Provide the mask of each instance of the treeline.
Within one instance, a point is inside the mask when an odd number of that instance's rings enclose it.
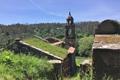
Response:
[[[34,31],[36,35],[37,34],[39,36],[44,37],[42,38],[47,37],[52,37],[63,38],[65,33],[65,28],[64,28],[66,24],[64,23],[48,23],[44,24],[34,24],[30,26],[34,26],[35,27]],[[76,27],[76,33],[78,34],[80,33],[85,34],[83,33],[88,34],[89,34],[93,35],[96,28],[99,23],[100,22],[94,21],[95,22],[88,21],[90,22],[79,22],[75,23]]]
[[[95,22],[88,21],[90,22],[84,22],[76,23],[76,29],[77,33],[81,33],[94,34],[95,30],[97,27],[99,23],[100,22],[94,21]]]
[[[7,46],[5,45],[8,45],[12,43],[16,38],[20,38],[28,36],[32,34],[34,34],[33,27],[29,27],[29,25],[18,24],[14,24],[12,25],[0,25],[0,48],[5,47]]]
[[[6,47],[6,45],[10,45],[16,38],[21,38],[28,37],[32,35],[37,35],[44,38],[47,37],[56,37],[62,39],[64,36],[64,26],[67,24],[63,23],[48,23],[32,24],[21,24],[17,23],[17,24],[6,25],[2,25],[1,23],[0,28],[0,48]],[[99,22],[81,22],[79,23],[75,23],[76,25],[76,33],[79,35],[81,33],[94,34],[94,31]]]

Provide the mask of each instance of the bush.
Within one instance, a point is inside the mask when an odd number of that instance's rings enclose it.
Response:
[[[80,38],[79,43],[79,55],[82,56],[90,56],[93,42],[94,37],[92,36],[85,36],[82,38]]]
[[[35,80],[52,80],[53,74],[51,74],[51,73],[53,69],[53,68],[52,64],[48,63],[47,60],[37,58],[37,57],[32,56],[28,55],[29,56],[25,55],[22,54],[18,55],[17,55],[13,53],[10,51],[3,51],[2,53],[1,51],[0,58],[0,79],[7,80],[32,80],[30,79]]]

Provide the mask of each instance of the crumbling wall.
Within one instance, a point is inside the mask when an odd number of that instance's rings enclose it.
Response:
[[[62,66],[63,75],[66,76],[71,76],[75,74],[76,70],[75,58],[75,54],[68,54],[66,58],[64,60]]]
[[[106,20],[104,21],[100,24],[99,24],[97,29],[95,30],[95,34],[120,34],[120,26],[118,22],[111,20]]]
[[[74,74],[76,70],[74,69],[76,68],[75,61],[75,54],[73,53],[74,54],[69,54],[63,59],[53,55],[53,56],[48,54],[48,53],[42,50],[40,50],[36,48],[34,48],[34,47],[24,43],[18,40],[18,41],[15,42],[9,49],[13,50],[18,53],[22,53],[20,52],[24,53],[29,54],[29,53],[40,57],[47,58],[50,60],[59,60],[62,62],[60,63],[53,63],[54,67],[54,70],[53,70],[56,77],[56,80],[57,80],[60,76],[62,80],[62,76],[61,75],[65,76],[69,76]]]
[[[46,38],[46,40],[50,43],[55,43],[61,41],[55,38],[49,37],[51,38]]]
[[[120,44],[119,46],[120,42],[119,40],[120,38],[120,27],[119,23],[115,22],[117,21],[110,20],[107,20],[103,21],[100,25],[99,23],[98,27],[95,32],[95,37],[93,45],[93,80],[108,80],[105,78],[110,78],[111,76],[112,80],[119,80],[120,78]]]
[[[94,69],[93,67],[94,74],[93,72],[94,76],[94,79],[97,80],[102,80],[105,76],[108,77],[112,77],[113,79],[114,80],[120,79],[120,48],[119,50],[105,49],[94,49],[93,52],[93,63]]]
[[[62,60],[63,59],[59,57],[51,54],[50,53],[43,50],[30,45],[20,41],[16,41],[9,49],[10,49],[16,52],[17,53],[22,53],[20,52],[27,54],[31,54],[36,55],[36,56],[45,58],[58,60]]]

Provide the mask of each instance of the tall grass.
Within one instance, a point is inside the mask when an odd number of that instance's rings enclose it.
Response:
[[[30,79],[35,80],[52,80],[53,74],[51,73],[53,69],[53,68],[52,64],[48,63],[47,60],[40,59],[33,56],[20,54],[19,55],[17,54],[12,53],[14,52],[8,51],[4,51],[0,53],[0,80],[32,80]]]

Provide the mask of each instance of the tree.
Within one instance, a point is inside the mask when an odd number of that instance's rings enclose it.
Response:
[[[90,56],[91,54],[91,50],[94,37],[92,36],[87,36],[89,37],[85,36],[79,40],[79,55],[82,56]]]

